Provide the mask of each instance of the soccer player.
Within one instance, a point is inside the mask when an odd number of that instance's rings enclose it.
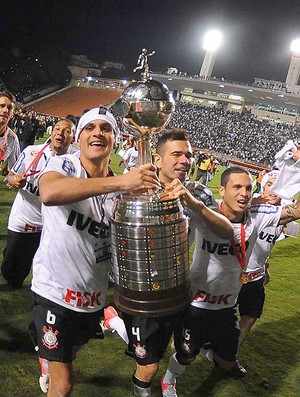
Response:
[[[258,236],[267,226],[276,226],[300,218],[300,202],[280,208],[268,204],[249,206],[252,195],[252,179],[250,173],[238,167],[230,167],[222,173],[219,191],[222,198],[219,202],[220,210],[232,223],[235,231],[234,238],[230,242],[220,238],[206,229],[198,222],[195,227],[195,246],[191,271],[191,280],[194,293],[193,301],[184,314],[184,323],[181,330],[175,334],[175,341],[176,353],[170,357],[169,366],[161,382],[163,397],[176,397],[176,378],[185,372],[186,367],[196,358],[203,346],[208,343],[213,351],[213,359],[217,367],[228,376],[239,377],[245,376],[246,371],[237,360],[238,341],[240,333],[235,308],[238,294],[243,282],[246,282],[247,274],[247,256],[249,257]]]
[[[193,213],[198,219],[205,229],[209,229],[218,235],[223,238],[229,238],[233,236],[233,230],[231,224],[225,217],[209,208],[212,203],[212,194],[206,187],[198,183],[192,183],[188,182],[188,188],[185,188],[179,181],[186,182],[192,161],[193,154],[188,134],[183,130],[166,130],[158,139],[155,157],[155,164],[157,168],[160,181],[163,185],[169,185],[172,181],[176,189],[180,189],[176,193],[177,197],[182,197],[184,204],[188,203]],[[167,347],[174,330],[178,324],[181,317],[182,313],[154,318],[136,315],[134,316],[124,313],[122,315],[125,324],[129,340],[128,348],[132,353],[136,361],[136,369],[132,377],[134,389],[134,396],[139,397],[146,397],[151,396],[151,383],[159,368],[159,362],[163,355]],[[188,189],[192,190],[193,196]],[[169,193],[165,193],[167,198]]]
[[[76,131],[75,138],[80,148],[80,158],[71,155],[59,156],[50,158],[45,169],[39,174],[39,191],[42,202],[43,228],[40,245],[34,258],[32,286],[34,301],[31,329],[35,330],[39,356],[47,360],[49,368],[49,383],[48,396],[70,396],[73,387],[72,370],[72,362],[79,347],[96,335],[99,330],[99,320],[102,315],[108,287],[108,273],[110,262],[110,238],[109,225],[116,194],[120,192],[144,191],[150,189],[157,190],[160,186],[153,164],[146,164],[136,168],[125,175],[114,176],[109,168],[110,156],[118,129],[115,119],[105,108],[95,108],[85,113],[80,119]]]
[[[246,271],[248,278],[247,283],[243,284],[238,297],[238,305],[240,316],[239,326],[240,330],[239,347],[245,342],[250,333],[251,329],[263,312],[263,308],[265,299],[265,285],[269,282],[268,259],[276,241],[282,234],[284,225],[278,226],[270,226],[265,229],[259,234],[248,262]],[[272,187],[280,173],[276,169],[264,174],[261,180],[261,198],[270,205],[281,206],[281,198],[272,192]]]
[[[136,145],[136,141],[133,137],[132,143],[133,141],[133,145],[126,150],[124,155],[123,158],[124,165],[125,167],[123,173],[126,174],[129,170],[134,168],[138,166],[138,151]]]
[[[9,122],[13,116],[16,104],[16,100],[14,96],[11,92],[7,91],[0,91],[0,175],[6,175],[16,161],[20,153],[20,148],[18,139],[16,135],[8,126]]]
[[[51,142],[44,144],[27,146],[21,154],[9,173],[6,178],[7,185],[11,188],[18,189],[14,202],[12,206],[8,222],[8,227],[7,244],[4,250],[3,260],[1,269],[3,276],[11,287],[15,289],[21,288],[25,279],[29,274],[32,264],[33,257],[39,245],[42,227],[41,203],[39,195],[38,182],[38,175],[45,165],[47,160],[52,156],[59,156],[67,153],[74,138],[75,126],[70,120],[60,120],[55,126],[51,133]]]

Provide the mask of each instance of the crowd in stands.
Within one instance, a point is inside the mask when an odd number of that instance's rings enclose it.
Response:
[[[32,110],[26,110],[20,107],[16,112],[14,116],[11,120],[9,124],[10,128],[15,132],[19,140],[21,150],[23,150],[26,146],[30,144],[34,144],[35,139],[43,138],[45,134],[49,135],[53,127],[59,119],[59,117],[48,115],[39,114]]]
[[[177,102],[175,112],[172,116],[169,124],[170,128],[185,128],[190,134],[191,142],[193,147],[199,150],[205,150],[219,156],[225,155],[245,162],[249,162],[264,167],[269,167],[273,165],[275,155],[284,145],[290,139],[296,141],[300,141],[300,126],[293,127],[289,125],[281,123],[282,124],[273,125],[266,121],[260,121],[249,111],[245,110],[241,113],[227,111],[223,109],[211,108],[199,105],[182,102]],[[59,118],[55,116],[39,114],[33,111],[27,111],[21,108],[16,113],[10,124],[11,128],[15,131],[22,146],[22,141],[27,140],[26,136],[29,130],[31,135],[30,140],[34,137],[37,139],[50,134],[53,126],[57,122]],[[119,128],[124,129],[120,122]]]
[[[300,128],[296,126],[295,127],[285,124],[272,125],[266,121],[260,121],[248,111],[243,111],[241,114],[237,112],[232,112],[221,109],[213,108],[209,108],[198,105],[181,102],[176,102],[176,112],[172,116],[170,123],[170,127],[183,128],[190,132],[191,142],[193,147],[231,156],[246,162],[250,162],[267,167],[272,166],[274,162],[274,156],[284,145],[290,139],[296,141],[300,141]]]

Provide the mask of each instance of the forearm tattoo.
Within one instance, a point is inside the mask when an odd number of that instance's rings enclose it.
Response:
[[[300,218],[300,200],[298,199],[296,203],[288,205],[283,208],[281,219],[281,224],[285,224],[286,223],[297,219]]]

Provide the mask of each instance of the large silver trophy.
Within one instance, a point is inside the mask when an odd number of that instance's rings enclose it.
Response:
[[[183,212],[183,208],[179,200],[160,201],[159,196],[149,191],[149,194],[135,195],[125,194],[117,201],[112,222],[112,262],[115,287],[114,295],[116,306],[128,314],[155,317],[170,315],[182,310],[190,301],[190,291],[188,275],[189,267],[188,222]],[[167,124],[175,107],[174,99],[166,86],[156,81],[149,79],[149,68],[147,58],[155,52],[147,54],[147,50],[143,49],[138,62],[138,66],[135,70],[142,70],[142,76],[141,81],[131,83],[113,106],[114,113],[119,116],[126,128],[138,139],[139,164],[151,163],[151,147],[150,143],[151,135],[160,132]]]

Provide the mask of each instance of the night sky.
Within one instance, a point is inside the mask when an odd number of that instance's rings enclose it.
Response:
[[[55,55],[55,51],[64,51],[70,54],[83,54],[100,65],[105,60],[124,63],[128,71],[134,67],[139,54],[143,47],[157,52],[150,60],[150,70],[155,71],[164,71],[171,66],[193,75],[199,72],[205,53],[202,47],[202,41],[205,33],[212,28],[218,28],[223,32],[224,42],[218,53],[213,74],[231,80],[253,82],[254,77],[259,77],[283,81],[285,80],[290,60],[289,46],[293,39],[300,37],[300,0],[210,0],[147,0],[73,0],[35,1],[1,0],[0,23],[0,40],[7,53],[13,49],[20,49],[23,56],[31,52],[38,56],[40,51],[49,51]]]

